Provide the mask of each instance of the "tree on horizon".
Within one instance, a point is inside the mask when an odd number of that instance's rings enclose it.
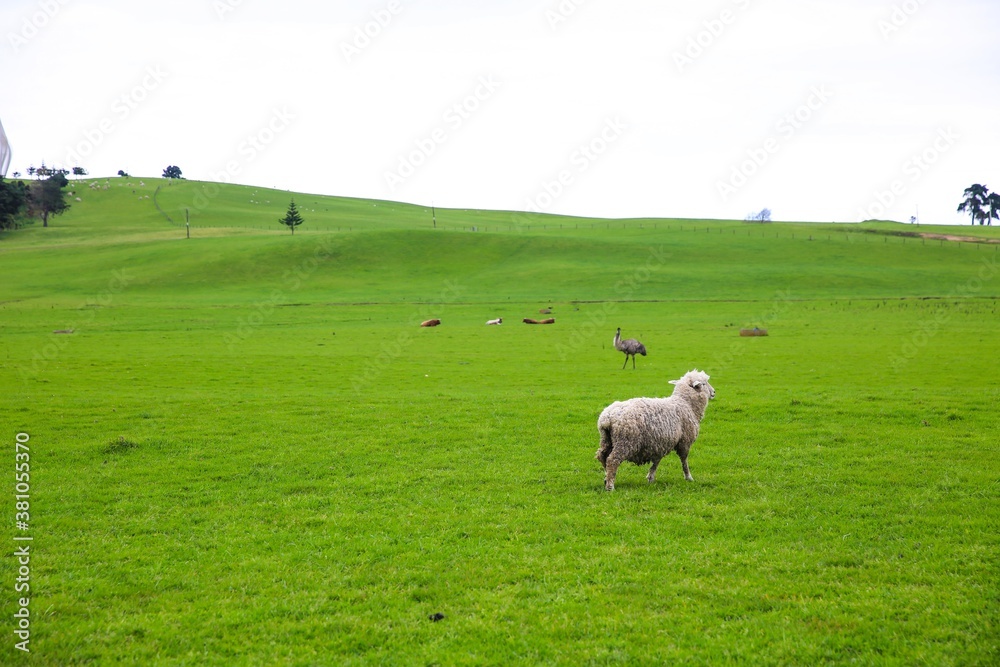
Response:
[[[164,169],[162,176],[163,178],[174,179],[182,179],[182,172],[180,168],[174,165],[171,165]]]
[[[282,218],[278,222],[289,227],[293,236],[295,228],[303,223],[304,221],[297,209],[293,199],[291,199],[286,215]]]
[[[974,184],[963,191],[964,199],[957,208],[957,212],[963,213],[967,212],[970,216],[973,227],[978,219],[981,226],[989,214],[983,208],[988,202],[990,195],[988,188],[984,185],[980,184]]]
[[[71,172],[63,168],[47,167],[43,161],[40,167],[34,169],[34,175],[40,179],[44,177],[47,178],[57,175],[61,175],[65,176]]]
[[[64,174],[57,171],[48,178],[42,181],[36,181],[32,189],[30,203],[36,214],[41,215],[43,222],[43,227],[47,227],[49,215],[58,215],[66,211],[71,206],[66,202],[63,188],[69,183]]]
[[[1000,219],[1000,193],[993,192],[988,195],[985,203],[989,208],[986,212],[986,223],[988,226],[992,226],[992,219]]]
[[[746,216],[745,221],[750,222],[758,222],[760,223],[771,222],[771,211],[769,208],[765,208],[760,211],[751,213]]]

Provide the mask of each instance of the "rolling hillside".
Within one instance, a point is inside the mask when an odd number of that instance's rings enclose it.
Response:
[[[280,287],[284,276],[307,263],[318,262],[295,290],[303,300],[325,302],[430,300],[446,278],[462,277],[468,284],[465,300],[597,300],[621,298],[626,289],[631,300],[721,300],[770,298],[776,290],[790,291],[798,298],[850,298],[943,297],[967,278],[968,264],[995,257],[996,245],[949,242],[901,236],[914,230],[904,225],[758,224],[725,221],[580,219],[486,211],[439,210],[434,228],[429,209],[397,203],[292,194],[247,187],[146,179],[75,182],[74,207],[45,230],[37,226],[0,237],[4,255],[0,277],[10,288],[5,300],[65,298],[71,302],[101,288],[113,271],[127,271],[130,285],[122,300],[170,301],[180,295],[199,302],[237,303],[254,300],[257,290]],[[307,221],[293,238],[277,221],[294,195]],[[618,285],[630,272],[645,266],[641,285]],[[184,209],[208,202],[190,214],[192,239],[185,239]]]

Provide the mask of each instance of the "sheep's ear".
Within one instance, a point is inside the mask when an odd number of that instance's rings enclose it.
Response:
[[[700,381],[693,381],[691,384],[692,388],[696,390],[700,389],[700,388],[703,383]]]
[[[677,380],[672,380],[668,382],[670,383],[668,384],[676,385],[680,382]]]

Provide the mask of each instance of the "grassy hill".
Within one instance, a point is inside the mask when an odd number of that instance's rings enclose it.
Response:
[[[297,289],[306,300],[335,302],[429,300],[447,277],[467,276],[472,284],[465,300],[600,300],[621,297],[618,282],[634,268],[649,265],[649,275],[629,296],[636,300],[721,300],[769,298],[777,290],[791,290],[799,298],[944,296],[965,278],[966,263],[995,258],[996,246],[905,237],[913,227],[895,224],[843,225],[790,224],[752,225],[727,221],[582,219],[487,211],[440,210],[433,228],[429,209],[398,203],[293,194],[256,188],[159,179],[112,179],[74,183],[74,191],[82,200],[48,229],[31,228],[2,237],[6,255],[0,278],[13,287],[6,299],[81,297],[99,288],[115,269],[129,272],[130,287],[120,298],[172,302],[178,295],[220,303],[253,301],[262,286],[278,287],[287,273],[321,255],[320,264]],[[294,195],[308,221],[294,238],[277,222]],[[190,211],[193,239],[185,239],[184,210]],[[60,261],[39,264],[39,258],[57,255]]]
[[[73,209],[50,224],[0,235],[0,380],[12,467],[15,435],[25,433],[30,449],[30,525],[7,536],[31,536],[31,649],[38,664],[721,664],[989,664],[997,661],[1000,459],[996,436],[1000,403],[995,229],[948,228],[981,242],[955,242],[900,235],[942,229],[882,223],[839,225],[692,220],[611,220],[437,209],[386,202],[282,192],[251,187],[133,178],[74,182]],[[689,460],[696,482],[684,482],[676,457],[664,460],[655,485],[646,485],[645,470],[623,465],[614,494],[603,492],[595,418],[611,400],[670,392],[668,382],[694,367],[707,369],[717,391]],[[634,371],[610,345],[617,325],[650,349]],[[293,236],[277,223],[293,195],[306,221]],[[543,307],[552,308],[553,326],[522,325]],[[0,559],[0,574],[13,592],[18,564]],[[754,325],[770,329],[769,337],[742,338],[737,331]],[[20,605],[9,592],[1,609],[12,620]],[[10,640],[0,650],[5,664],[19,654]],[[432,316],[444,322],[432,330],[416,326]]]

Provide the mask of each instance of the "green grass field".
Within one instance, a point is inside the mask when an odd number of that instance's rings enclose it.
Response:
[[[295,194],[305,224],[292,236],[277,223],[292,194],[273,190],[135,178],[76,182],[68,214],[0,237],[0,396],[7,456],[7,557],[0,560],[2,664],[319,665],[475,665],[762,664],[994,665],[1000,662],[1000,383],[997,231],[976,228],[981,242],[945,242],[898,234],[943,230],[886,223],[835,225],[689,220],[600,220],[482,211],[436,210],[403,204]],[[717,391],[689,460],[695,482],[685,482],[676,456],[663,461],[655,485],[645,483],[645,468],[624,465],[610,495],[597,462],[597,414],[612,400],[670,393],[669,382],[695,366],[708,372]],[[30,658],[16,648],[19,564],[11,554],[30,536]],[[15,439],[30,435],[30,521],[28,531],[15,528]],[[617,325],[650,349],[633,370],[610,344]],[[554,326],[520,324],[551,306]],[[769,337],[742,338],[737,331],[754,325],[770,329]],[[416,325],[432,316],[444,323],[430,330]]]

